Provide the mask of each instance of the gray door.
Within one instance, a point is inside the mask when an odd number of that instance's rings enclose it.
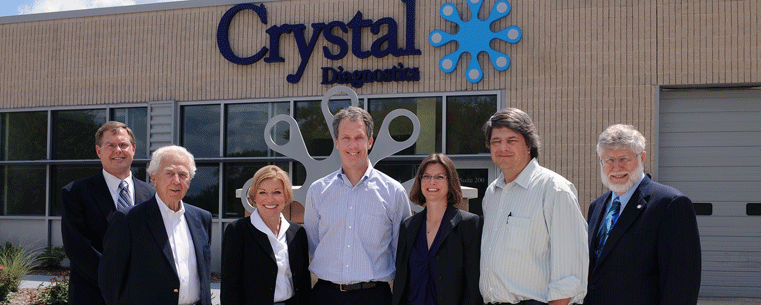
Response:
[[[693,200],[696,205],[702,250],[702,279],[700,296],[739,297],[761,297],[761,214],[761,177],[761,90],[743,89],[704,89],[700,90],[662,90],[660,99],[658,127],[657,180],[680,190]]]

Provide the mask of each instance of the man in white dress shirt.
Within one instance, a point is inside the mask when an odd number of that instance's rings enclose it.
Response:
[[[492,160],[502,173],[487,189],[483,201],[484,223],[479,287],[486,304],[519,304],[524,305],[581,303],[586,293],[588,266],[587,227],[578,205],[577,192],[573,184],[558,174],[539,165],[537,159],[540,142],[536,128],[531,119],[525,112],[515,108],[499,110],[483,126]]]
[[[117,211],[112,218],[104,240],[104,249],[99,270],[98,283],[107,304],[199,304],[210,305],[210,255],[211,213],[183,202],[196,168],[193,157],[186,149],[178,146],[167,146],[159,149],[153,153],[148,171],[156,188],[156,196],[134,207]]]

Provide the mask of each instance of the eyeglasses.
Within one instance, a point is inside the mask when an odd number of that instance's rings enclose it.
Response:
[[[126,142],[122,142],[117,144],[109,142],[105,143],[100,147],[102,147],[107,150],[110,151],[116,150],[117,147],[122,150],[126,150],[130,148],[132,146],[131,143]]]
[[[437,181],[443,181],[447,179],[447,176],[443,175],[439,175],[433,176],[425,174],[426,175],[421,176],[421,180],[426,181],[424,180],[429,180],[434,179]]]
[[[616,162],[616,161],[623,166],[627,166],[628,165],[642,153],[639,153],[633,156],[624,156],[616,158],[601,158],[600,160],[600,164],[604,166],[613,166]]]

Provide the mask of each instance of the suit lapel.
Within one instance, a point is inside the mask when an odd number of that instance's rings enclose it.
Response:
[[[604,201],[600,202],[596,205],[589,218],[591,231],[588,235],[588,243],[590,247],[590,253],[594,253],[594,247],[596,244],[599,230],[602,222],[603,212],[606,208],[606,204],[610,199],[613,193],[609,191],[605,197]]]
[[[183,202],[185,208],[185,212],[184,216],[194,245],[196,260],[198,267],[197,271],[200,275],[203,271],[201,267],[205,265],[204,260],[204,246],[209,241],[202,237],[205,235],[200,216],[197,214],[195,209],[189,205]]]
[[[106,219],[110,218],[111,214],[116,211],[116,206],[114,202],[102,172],[96,175],[92,181],[92,187],[90,188],[95,201],[101,211]]]
[[[407,232],[407,243],[408,257],[414,246],[420,229],[421,229],[423,221],[426,219],[427,209],[424,210],[410,218],[410,221]]]
[[[293,225],[294,224],[289,224],[289,227],[286,232],[286,242],[288,246],[288,249],[292,249],[291,245],[294,238],[298,229],[299,228]]]
[[[646,198],[642,195],[649,192],[647,190],[649,186],[649,178],[645,177],[633,194],[620,216],[611,230],[602,252],[596,264],[599,265],[615,245],[628,230],[644,210],[646,210],[647,204]]]
[[[177,272],[170,243],[169,244],[168,237],[158,205],[158,203],[155,198],[146,202],[147,205],[146,210],[146,222],[158,246],[162,251],[165,257],[172,268],[176,276]]]
[[[264,251],[272,260],[276,262],[276,260],[272,246],[266,234],[260,231],[249,221],[245,223],[248,230],[249,234],[251,234],[253,239],[255,240]],[[288,239],[288,230],[286,233]],[[290,237],[291,239],[294,237]],[[290,226],[289,229],[290,232]]]
[[[458,213],[456,208],[452,207],[448,207],[444,214],[442,219],[441,224],[448,223],[450,224],[443,226],[437,234],[435,238],[440,240],[442,242],[444,241],[462,219],[462,214]],[[438,253],[442,248],[440,244],[437,250]],[[437,236],[439,232],[442,236]]]

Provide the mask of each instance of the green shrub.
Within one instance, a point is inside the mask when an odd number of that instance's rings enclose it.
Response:
[[[14,279],[9,277],[4,270],[5,269],[3,265],[0,265],[0,303],[1,303],[5,302],[9,293],[12,292]]]
[[[18,287],[22,277],[28,273],[34,266],[36,259],[35,252],[25,250],[22,246],[17,247],[13,246],[10,242],[6,242],[4,247],[0,247],[0,266],[2,266],[2,270],[0,270],[0,301],[5,301],[8,293],[18,291]]]
[[[69,281],[67,277],[67,272],[61,275],[61,278],[51,278],[52,285],[43,288],[41,283],[36,295],[32,299],[32,305],[66,305],[68,301]]]
[[[61,267],[61,263],[66,256],[64,248],[60,246],[55,247],[49,246],[44,249],[44,250],[41,254],[37,256],[37,260],[42,267]]]

